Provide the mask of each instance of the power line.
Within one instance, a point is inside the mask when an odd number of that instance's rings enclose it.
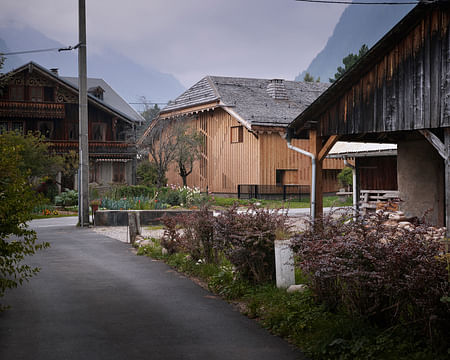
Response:
[[[420,3],[420,2],[425,3],[432,3],[435,1],[433,0],[418,1],[398,2],[368,2],[356,1],[346,0],[348,1],[342,0],[333,1],[331,0],[297,0],[295,1],[313,3],[334,4],[359,5],[412,5],[412,4],[416,5]]]
[[[169,103],[167,102],[129,102],[129,104],[138,105],[164,105]]]
[[[68,51],[73,50],[78,48],[80,44],[78,44],[74,46],[70,46],[63,48],[52,48],[44,49],[28,50],[12,52],[4,53],[0,52],[1,57],[2,56],[11,55],[16,55],[32,53],[48,52],[55,51],[61,52],[62,51]]]

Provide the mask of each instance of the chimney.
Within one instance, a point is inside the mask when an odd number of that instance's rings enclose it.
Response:
[[[284,84],[284,80],[282,79],[273,79],[271,80],[270,80],[268,85],[267,87],[267,91],[270,97],[277,100],[288,100],[288,97],[286,89]]]
[[[58,69],[59,68],[51,68],[50,70],[54,75],[59,76]]]

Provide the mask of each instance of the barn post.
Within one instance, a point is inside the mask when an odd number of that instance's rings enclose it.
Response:
[[[316,166],[315,187],[313,183],[312,185],[315,190],[315,203],[313,207],[314,214],[311,214],[314,219],[316,219],[323,216],[323,199],[322,176],[322,162],[319,158],[319,154],[322,147],[322,138],[318,136],[317,130],[310,129],[309,133],[310,151],[314,156],[316,160]],[[310,180],[313,181],[313,179]]]

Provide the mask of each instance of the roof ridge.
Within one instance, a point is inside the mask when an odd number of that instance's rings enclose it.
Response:
[[[222,98],[221,97],[219,92],[212,79],[210,75],[207,75],[206,78],[209,84],[212,88],[218,99]]]

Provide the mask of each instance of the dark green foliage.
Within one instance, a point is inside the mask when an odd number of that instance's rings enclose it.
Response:
[[[307,73],[304,75],[303,81],[306,82],[320,82],[320,77],[316,77],[318,78],[316,80],[309,72],[305,72]]]
[[[340,185],[340,186],[345,187],[351,186],[353,183],[353,173],[352,169],[348,167],[344,167],[339,173],[337,176],[338,181]]]
[[[17,164],[17,166],[21,172],[27,174],[30,182],[35,178],[40,178],[44,176],[54,177],[57,173],[63,169],[63,158],[59,156],[55,156],[49,153],[48,146],[43,136],[37,136],[31,133],[31,132],[26,135],[23,135],[17,132],[7,132],[1,135],[2,141],[10,146],[15,148],[19,153],[19,158]]]
[[[55,205],[60,206],[66,207],[67,206],[71,206],[78,205],[78,192],[75,190],[64,189],[66,190],[59,195],[55,197]]]
[[[137,180],[138,184],[147,186],[148,187],[152,187],[156,185],[157,181],[157,175],[158,177],[157,169],[154,163],[147,161],[142,161],[137,167],[136,173],[137,177]]]
[[[39,203],[41,199],[33,190],[28,181],[30,170],[23,170],[16,165],[23,164],[23,143],[11,144],[11,134],[0,135],[0,232],[0,297],[2,297],[8,289],[14,288],[28,280],[37,273],[40,269],[22,263],[25,257],[33,254],[38,250],[47,247],[47,243],[41,244],[37,243],[37,237],[35,232],[27,228],[26,222],[32,219],[32,211]]]
[[[358,54],[355,54],[351,53],[345,57],[343,58],[342,63],[344,64],[344,68],[340,66],[337,69],[334,79],[330,78],[329,81],[332,83],[339,79],[343,75],[363,56],[367,53],[369,49],[366,44],[363,44],[360,49]]]

